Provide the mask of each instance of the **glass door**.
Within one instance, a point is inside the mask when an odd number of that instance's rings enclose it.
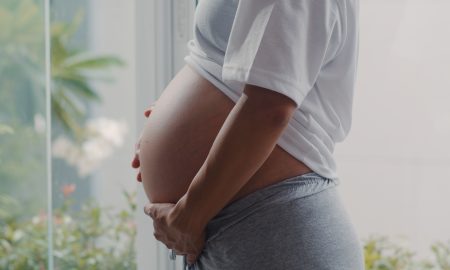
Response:
[[[181,66],[186,50],[185,44],[192,34],[193,3],[179,0],[167,1],[130,1],[0,0],[0,9],[0,232],[0,269],[182,269],[181,259],[169,260],[166,247],[153,239],[151,221],[141,212],[146,200],[142,190],[135,179],[136,171],[129,166],[134,154],[134,144],[144,120],[142,112],[156,98]]]
[[[51,173],[50,150],[50,69],[48,19],[48,2],[41,0],[1,0],[0,6],[0,195],[0,269],[45,269],[51,266],[51,248],[52,224],[51,192],[50,188]]]
[[[135,4],[131,1],[89,1],[53,0],[50,5],[52,104],[52,206],[55,217],[53,229],[53,249],[54,269],[137,269],[135,245],[137,230],[136,217],[138,188],[134,169],[129,165],[134,155],[136,95],[135,57]]]

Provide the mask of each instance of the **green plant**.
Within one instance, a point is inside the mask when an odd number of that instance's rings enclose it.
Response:
[[[27,216],[37,212],[39,206],[45,205],[45,200],[43,196],[46,190],[45,183],[46,176],[45,157],[45,139],[44,134],[37,133],[33,126],[18,125],[13,128],[7,129],[7,132],[0,134],[0,183],[1,187],[0,196],[8,194],[13,194],[16,199],[29,206],[22,211],[20,215]],[[0,200],[0,208],[4,205]]]
[[[421,264],[425,267],[429,267],[425,269],[429,269],[450,270],[450,241],[447,241],[447,243],[445,243],[441,241],[437,241],[431,245],[431,249],[434,256],[434,261],[425,261]]]
[[[78,28],[82,20],[82,13],[78,12],[72,23],[52,22],[51,53],[52,96],[51,99],[53,112],[61,124],[79,140],[83,138],[83,129],[80,124],[86,119],[87,103],[98,102],[102,99],[88,83],[92,80],[108,80],[106,72],[108,68],[115,66],[122,66],[124,63],[116,57],[112,56],[96,56],[84,51],[73,49],[68,46],[69,41]]]
[[[125,270],[136,269],[134,244],[136,231],[133,214],[136,210],[135,193],[123,192],[128,204],[127,209],[115,211],[110,208],[101,208],[91,201],[86,202],[79,211],[72,210],[73,202],[68,191],[63,206],[54,209],[53,221],[53,228],[55,269],[75,269],[98,270],[104,269]],[[44,211],[35,217],[20,221],[7,214],[8,209],[0,209],[3,216],[0,222],[0,269],[16,270],[29,269],[43,270],[47,268],[47,225],[48,219]],[[8,205],[20,206],[12,197],[6,198],[3,195],[0,199],[9,201]]]
[[[14,131],[10,126],[6,125],[0,123],[0,135],[5,134],[13,134],[14,132]]]
[[[412,258],[414,254],[410,251],[403,247],[391,242],[387,236],[371,236],[366,240],[364,250],[366,270],[383,270],[412,269]]]
[[[0,66],[0,121],[6,121],[12,125],[21,124],[31,124],[36,113],[44,114],[45,104],[45,82],[44,26],[43,7],[33,0],[1,0],[0,5]],[[124,65],[123,61],[112,55],[94,55],[84,50],[71,47],[69,43],[83,19],[83,12],[79,11],[70,23],[65,22],[51,21],[51,97],[52,113],[54,120],[76,138],[80,140],[83,135],[82,124],[86,118],[87,109],[90,104],[101,100],[97,93],[90,85],[92,80],[110,80],[107,75],[111,67]]]
[[[450,241],[446,244],[442,242],[436,242],[431,245],[431,250],[434,255],[434,262],[428,259],[422,260],[415,259],[416,253],[401,245],[392,241],[389,237],[381,235],[372,235],[362,241],[364,242],[365,269],[368,270],[450,270]]]
[[[0,0],[0,7],[0,181],[2,188],[0,194],[13,194],[21,201],[30,205],[23,214],[35,213],[37,206],[45,204],[46,165],[46,133],[45,124],[51,119],[45,119],[46,111],[45,82],[45,48],[43,0]],[[89,136],[84,127],[90,106],[102,100],[91,85],[94,80],[109,80],[110,68],[125,64],[119,58],[109,55],[92,55],[85,49],[71,46],[70,42],[76,34],[83,19],[83,12],[79,11],[70,22],[51,21],[51,85],[52,131],[53,139],[62,134],[66,135],[80,144]]]
[[[30,217],[46,204],[46,151],[46,133],[45,124],[49,119],[44,118],[46,106],[45,55],[44,22],[43,1],[31,0],[1,0],[0,5],[0,181],[2,189],[0,193],[0,269],[45,269],[47,262],[47,219],[43,212],[38,216]],[[135,231],[132,215],[135,205],[130,194],[125,193],[129,203],[129,209],[116,213],[111,209],[98,207],[93,201],[86,201],[79,211],[74,210],[81,206],[67,197],[61,207],[56,206],[54,215],[51,220],[54,225],[54,252],[56,269],[135,269],[133,247]],[[51,21],[51,83],[52,133],[65,133],[80,142],[87,136],[83,128],[90,106],[102,100],[91,84],[95,80],[109,81],[109,68],[125,64],[119,58],[109,55],[94,55],[81,48],[75,48],[69,44],[83,19],[83,14],[80,10],[71,22]],[[114,245],[104,245],[107,241],[114,242]]]

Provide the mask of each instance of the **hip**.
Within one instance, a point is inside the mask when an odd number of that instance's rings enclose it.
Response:
[[[244,269],[248,270],[257,269],[302,269],[364,270],[362,246],[356,231],[341,199],[337,188],[339,184],[338,180],[324,178],[315,173],[309,173],[292,177],[249,194],[228,205],[209,222],[206,229],[206,241],[204,250],[192,269],[202,270],[213,269]]]

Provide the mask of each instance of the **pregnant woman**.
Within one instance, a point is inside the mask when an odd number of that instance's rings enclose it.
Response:
[[[139,169],[138,175],[150,202],[144,210],[153,220],[154,236],[177,255],[184,255],[190,269],[213,270],[284,270],[288,269],[311,270],[364,270],[362,248],[357,234],[338,192],[339,179],[333,154],[335,143],[344,140],[350,131],[353,94],[358,56],[358,22],[359,0],[201,0],[196,9],[193,39],[188,42],[189,54],[184,58],[186,63],[167,86],[153,107],[145,113],[148,119],[141,136],[132,166]]]

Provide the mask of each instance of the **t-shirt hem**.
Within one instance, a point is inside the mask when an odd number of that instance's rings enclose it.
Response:
[[[319,165],[317,161],[306,159],[301,159],[297,158],[295,153],[292,152],[297,149],[290,149],[292,143],[289,134],[293,134],[297,132],[294,126],[289,122],[287,128],[279,138],[277,144],[287,152],[298,159],[306,164],[312,170],[323,177],[335,180],[338,180],[339,178],[336,173],[333,169],[327,169],[322,162]],[[203,68],[201,64],[197,63],[195,58],[191,58],[194,56],[188,55],[184,58],[186,64],[197,71],[202,76],[213,84],[227,96],[235,103],[236,103],[240,96],[227,87],[222,81],[218,81],[217,75],[211,74]],[[307,157],[310,152],[317,152],[312,156],[322,155],[314,149],[309,146],[304,145],[302,152],[302,156]],[[216,71],[219,73],[219,70]]]
[[[227,65],[223,65],[222,80],[225,81],[238,81],[247,84],[255,85],[261,87],[277,92],[284,95],[288,97],[296,103],[296,109],[300,108],[302,102],[306,96],[301,90],[301,87],[297,84],[292,82],[292,81],[282,77],[277,74],[260,69],[254,68],[250,70],[246,68],[239,67]]]
[[[295,132],[295,128],[289,123],[282,135],[278,138],[277,143],[278,145],[291,155],[297,159],[302,162],[312,170],[323,177],[338,181],[339,177],[337,174],[336,170],[331,168],[336,166],[334,158],[332,154],[324,156],[316,149],[310,146],[306,147],[306,145],[303,146],[304,150],[300,150],[296,148],[292,148],[290,140],[288,133],[292,134]],[[318,160],[307,158],[311,156],[324,160],[321,162],[316,161]],[[329,157],[331,159],[329,162],[325,162],[326,157]],[[297,155],[299,154],[294,151],[302,151],[301,155]],[[301,159],[299,156],[305,157]],[[329,166],[324,166],[326,164]],[[331,164],[328,163],[331,162]]]

